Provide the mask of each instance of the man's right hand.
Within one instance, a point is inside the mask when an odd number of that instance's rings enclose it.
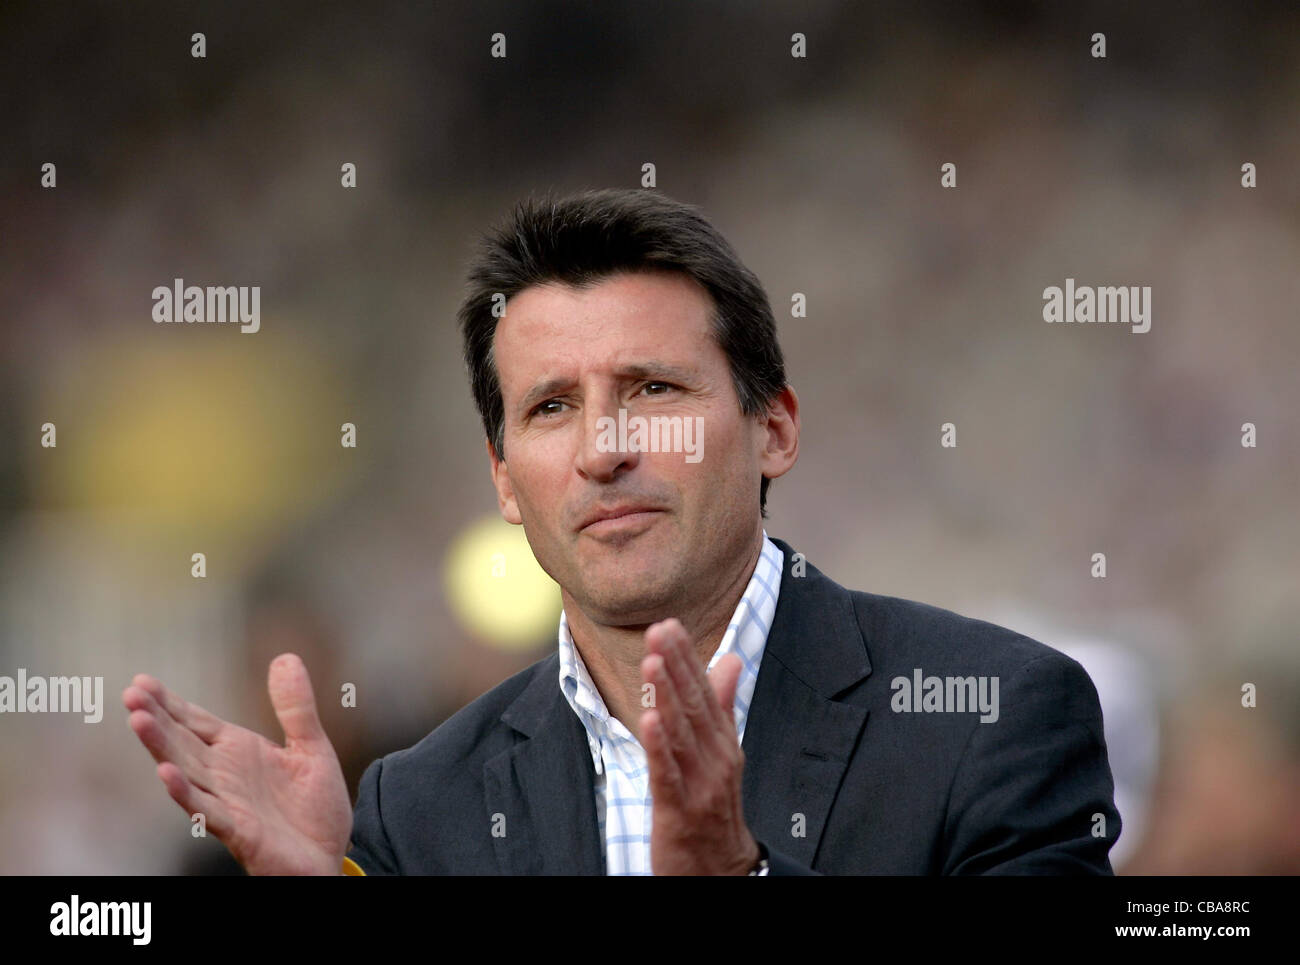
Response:
[[[286,734],[284,748],[249,730],[227,722],[170,692],[156,678],[140,673],[122,693],[131,728],[158,763],[157,773],[172,798],[190,815],[205,814],[206,825],[250,875],[340,874],[352,827],[352,810],[342,768],[320,722],[307,669],[295,654],[283,654],[270,663],[268,688],[275,713]]]

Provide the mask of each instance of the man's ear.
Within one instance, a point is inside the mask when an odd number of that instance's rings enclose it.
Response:
[[[491,474],[498,498],[499,509],[504,519],[511,524],[520,525],[522,521],[510,480],[508,468],[505,462],[498,457],[489,439],[484,438],[490,461]]]
[[[759,419],[760,445],[760,464],[762,476],[773,479],[785,474],[793,466],[797,459],[800,428],[799,405],[796,393],[792,386],[787,384],[780,394],[771,402],[767,414]]]

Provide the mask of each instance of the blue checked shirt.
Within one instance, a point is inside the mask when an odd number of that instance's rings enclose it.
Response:
[[[605,868],[608,875],[651,875],[651,828],[652,802],[648,786],[648,768],[645,752],[638,740],[617,718],[611,716],[572,640],[565,614],[562,610],[558,632],[560,684],[564,696],[586,729],[595,772],[595,804],[604,850]],[[743,664],[736,692],[734,708],[738,739],[742,743],[751,701],[779,593],[784,554],[764,534],[762,548],[757,564],[718,648],[708,663],[709,670],[727,653],[737,653]]]

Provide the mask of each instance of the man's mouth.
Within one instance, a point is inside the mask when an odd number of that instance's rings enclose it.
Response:
[[[598,509],[591,515],[580,529],[582,534],[598,537],[607,536],[625,536],[634,535],[647,529],[664,511],[656,508],[640,506],[623,506]]]

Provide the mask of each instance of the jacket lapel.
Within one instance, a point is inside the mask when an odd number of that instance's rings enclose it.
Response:
[[[804,561],[805,575],[795,575],[790,545],[774,539],[784,556],[778,604],[763,655],[743,744],[745,766],[742,788],[744,813],[752,833],[771,847],[810,867],[814,862],[829,811],[868,714],[868,710],[833,699],[872,672],[850,594]]]
[[[564,698],[559,686],[558,653],[541,663],[531,682],[501,718],[526,738],[507,750],[489,759],[484,766],[484,783],[489,819],[499,822],[492,841],[503,874],[562,874],[603,875],[604,862],[594,802],[594,771],[584,728]]]

